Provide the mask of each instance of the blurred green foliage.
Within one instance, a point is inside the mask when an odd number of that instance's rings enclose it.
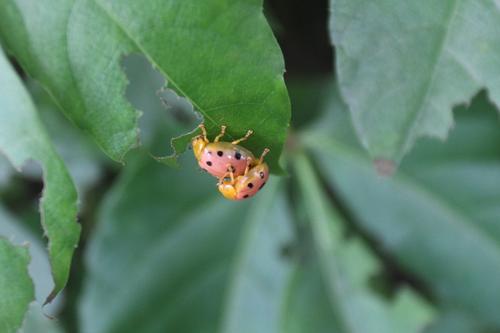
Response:
[[[120,64],[129,82],[125,94],[126,103],[144,113],[139,120],[141,147],[126,155],[123,166],[110,160],[95,143],[95,135],[79,131],[60,112],[50,96],[35,82],[22,74],[43,125],[78,189],[79,199],[78,221],[82,226],[82,236],[72,264],[69,283],[62,294],[48,307],[40,307],[53,286],[37,205],[43,185],[40,169],[28,162],[19,175],[5,160],[0,160],[0,234],[7,237],[0,249],[0,309],[9,297],[20,300],[8,312],[0,311],[0,333],[15,332],[30,301],[34,299],[22,324],[22,333],[97,333],[157,332],[294,333],[483,333],[500,332],[500,185],[500,130],[497,111],[487,91],[480,91],[469,104],[454,107],[455,123],[447,140],[421,139],[390,177],[379,175],[369,154],[360,142],[359,124],[351,122],[352,100],[344,98],[346,90],[330,71],[332,60],[324,49],[318,59],[326,57],[330,65],[297,60],[303,52],[296,44],[313,47],[297,31],[297,16],[326,17],[327,1],[306,5],[272,0],[267,6],[290,67],[286,78],[294,116],[281,160],[288,175],[272,177],[263,192],[245,202],[228,202],[217,192],[215,179],[200,171],[190,151],[179,158],[179,168],[168,168],[150,156],[166,154],[170,139],[192,130],[199,121],[188,98],[166,87],[162,72],[154,70],[146,57],[135,54],[124,57]],[[365,1],[332,1],[337,12],[347,19],[354,3],[362,7]],[[35,286],[35,294],[28,291],[26,250],[14,246],[28,240],[32,261],[28,268]],[[364,22],[377,26],[369,12],[362,11]],[[365,8],[393,4],[391,0],[381,0]],[[362,94],[371,88],[361,85],[351,88]],[[23,252],[21,260],[14,260],[12,249]],[[407,15],[409,5],[400,7],[399,15]],[[370,87],[384,90],[384,86],[370,81]],[[43,313],[58,317],[51,321]],[[327,33],[326,18],[321,26]],[[353,35],[352,41],[365,41]],[[362,62],[369,53],[359,55]],[[393,167],[378,163],[378,168]],[[2,320],[3,315],[16,322]]]

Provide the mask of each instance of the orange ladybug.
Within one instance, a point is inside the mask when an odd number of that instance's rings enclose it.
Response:
[[[243,174],[239,176],[235,176],[235,173],[231,170],[227,170],[225,175],[220,181],[218,185],[219,190],[225,198],[232,200],[242,200],[254,196],[258,191],[264,187],[269,177],[269,169],[267,164],[263,160],[265,156],[269,151],[267,147],[263,152],[260,158],[256,163],[251,159],[247,159],[245,169]]]
[[[226,126],[221,126],[221,130],[220,134],[216,136],[213,142],[208,141],[206,130],[203,124],[198,125],[203,134],[197,136],[192,139],[192,146],[195,157],[198,161],[200,168],[214,176],[220,179],[225,175],[229,167],[235,175],[242,175],[245,171],[248,159],[253,161],[255,157],[250,151],[237,144],[247,139],[252,135],[253,131],[249,129],[245,136],[237,140],[230,142],[222,142],[218,141],[225,135]]]

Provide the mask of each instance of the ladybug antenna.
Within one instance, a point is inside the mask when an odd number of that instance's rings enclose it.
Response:
[[[204,140],[204,141],[208,142],[206,129],[203,123],[202,123],[197,126],[201,129],[202,133],[202,137]]]

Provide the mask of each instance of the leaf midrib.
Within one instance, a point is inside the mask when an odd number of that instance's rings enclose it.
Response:
[[[78,93],[76,95],[78,99],[77,104],[85,113],[89,109],[86,101],[82,96],[80,86],[75,76],[68,47],[68,38],[69,24],[71,23],[70,18],[76,4],[73,2],[65,18],[65,24],[64,36],[65,42],[60,44],[64,49],[64,53],[69,71],[70,84],[75,88]],[[68,110],[61,103],[58,97],[53,92],[51,88],[46,84],[44,80],[33,78],[47,93],[51,98],[51,100],[55,105],[73,125],[80,128],[85,132],[93,132],[89,128],[87,123],[81,115],[78,116],[78,121],[73,120],[74,112],[70,117]],[[23,21],[23,27],[25,30],[28,50],[27,51],[32,63],[36,63],[38,67],[40,65],[36,60],[36,53],[33,47],[31,36],[28,32],[26,21],[22,11],[19,8],[17,1],[12,1],[13,8],[14,8],[19,16]],[[133,148],[135,144],[131,143],[119,156],[113,152],[111,153],[109,148],[99,140],[96,139],[95,142],[103,151],[113,159],[117,159],[119,162],[123,162],[123,160],[128,151]],[[29,68],[21,58],[17,57],[15,58],[21,63],[21,67],[27,72],[26,68]],[[136,117],[135,128],[137,125],[137,119]]]
[[[328,298],[335,316],[341,329],[342,333],[357,333],[356,326],[353,322],[348,310],[348,305],[346,300],[348,297],[345,293],[345,282],[337,264],[336,252],[339,247],[339,239],[335,240],[328,225],[329,221],[332,223],[338,223],[341,221],[332,221],[336,218],[333,213],[329,208],[324,199],[320,195],[318,180],[314,175],[314,172],[310,163],[305,155],[301,154],[295,158],[295,162],[299,179],[299,183],[303,194],[307,196],[305,201],[306,209],[311,217],[310,222],[316,250],[320,265],[320,271],[327,288],[328,294]],[[309,191],[305,188],[315,187]]]
[[[407,133],[402,144],[399,149],[397,160],[400,160],[415,139],[421,117],[422,117],[425,111],[424,107],[428,104],[428,100],[430,93],[434,90],[431,88],[435,85],[436,74],[438,70],[438,64],[441,63],[441,59],[448,41],[451,29],[452,26],[457,15],[457,9],[461,0],[454,0],[451,10],[446,23],[446,29],[442,37],[439,41],[437,47],[436,55],[430,72],[430,76],[426,88],[421,96],[422,96],[416,106],[416,110],[411,113],[411,118],[408,126],[405,132]]]
[[[138,41],[133,38],[131,34],[120,22],[118,18],[111,13],[97,0],[92,0],[110,19],[136,46],[146,57],[161,73],[165,77],[167,81],[167,85],[170,84],[174,86],[185,98],[189,100],[196,109],[203,114],[206,119],[207,119],[215,125],[219,125],[204,109],[187,94],[184,91],[166,72],[150,55],[142,45]]]

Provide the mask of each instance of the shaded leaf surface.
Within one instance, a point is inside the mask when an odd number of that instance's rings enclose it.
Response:
[[[137,141],[137,114],[124,97],[126,82],[120,63],[122,55],[140,51],[167,78],[169,86],[188,99],[204,117],[210,134],[215,134],[221,125],[228,125],[229,138],[241,137],[249,128],[255,130],[255,135],[247,143],[249,148],[259,154],[266,146],[272,150],[268,160],[274,171],[280,170],[277,163],[284,140],[290,114],[288,97],[282,76],[284,69],[281,53],[262,13],[262,2],[258,0],[165,1],[161,0],[134,1],[82,0],[44,0],[33,2],[7,0],[0,3],[0,33],[10,51],[19,59],[26,70],[46,87],[70,119],[83,129],[89,132],[106,153],[116,160],[121,160],[123,156]],[[189,138],[185,137],[176,147],[184,149]]]
[[[288,283],[292,276],[291,272],[292,264],[289,259],[282,253],[282,249],[290,245],[292,237],[289,206],[286,202],[283,187],[274,180],[270,180],[264,191],[255,199],[255,203],[250,206],[250,213],[246,216],[245,228],[242,232],[238,246],[238,256],[233,263],[232,274],[232,283],[226,297],[222,332],[230,333],[235,332],[249,333],[258,332],[279,332],[282,319],[282,307],[286,297],[289,292]]]
[[[332,103],[333,112],[315,130],[304,137],[320,164],[320,169],[332,187],[338,192],[357,222],[367,231],[379,240],[386,251],[396,258],[407,269],[418,276],[431,288],[439,303],[445,306],[458,307],[488,323],[499,326],[498,308],[500,297],[500,286],[496,276],[500,276],[500,255],[498,219],[500,192],[496,182],[500,177],[500,161],[496,142],[500,141],[500,131],[494,108],[484,101],[484,94],[476,100],[469,110],[458,111],[459,117],[448,143],[439,145],[429,140],[421,145],[408,159],[396,176],[390,179],[381,178],[374,173],[371,163],[360,149],[349,126],[349,121],[344,107],[338,99]],[[319,150],[315,143],[319,140],[325,144]]]
[[[290,289],[295,291],[289,294],[287,301],[284,305],[283,326],[283,332],[292,333],[305,333],[309,332],[322,333],[334,333],[341,332],[333,314],[332,306],[328,297],[324,282],[321,277],[317,263],[309,261],[304,265],[299,266],[294,273],[293,278],[290,283]]]
[[[242,203],[229,202],[216,193],[213,178],[201,173],[193,175],[195,167],[192,163],[182,170],[167,169],[152,161],[145,162],[143,156],[128,165],[128,169],[107,199],[101,215],[99,228],[90,244],[87,259],[88,275],[80,308],[80,321],[83,332],[179,332],[275,332],[280,320],[280,305],[289,271],[288,265],[280,255],[280,248],[290,237],[283,197],[277,194],[279,184],[271,181],[260,195],[248,202]]]
[[[451,110],[453,106],[470,100],[480,88],[487,88],[491,99],[500,107],[500,68],[498,64],[500,60],[500,9],[494,0],[477,1],[473,0],[413,1],[403,3],[397,0],[331,0],[331,36],[337,52],[337,66],[341,91],[350,108],[358,136],[373,158],[399,161],[419,136],[427,135],[445,138],[453,122]]]
[[[28,266],[30,259],[28,249],[25,247],[12,245],[9,241],[0,236],[0,331],[7,333],[16,332],[20,326],[30,303],[34,298],[34,287],[28,273]]]
[[[326,199],[326,193],[322,190],[311,164],[304,155],[297,155],[296,160],[296,171],[300,182],[304,205],[309,219],[321,274],[325,286],[326,296],[330,303],[332,318],[336,325],[338,332],[349,333],[388,332],[419,332],[432,320],[433,312],[429,305],[408,289],[403,289],[398,292],[392,303],[387,302],[370,290],[368,283],[371,276],[375,274],[380,268],[378,262],[363,243],[355,239],[345,240],[342,235],[343,221]]]
[[[77,206],[77,197],[75,188],[65,166],[53,147],[37,115],[31,100],[25,89],[4,55],[0,52],[0,94],[0,120],[0,151],[5,154],[16,168],[20,169],[27,160],[33,160],[40,163],[44,174],[44,188],[40,206],[42,226],[49,241],[48,248],[53,277],[55,286],[49,300],[63,288],[68,278],[72,255],[79,239],[80,227],[76,222]]]
[[[422,332],[427,333],[493,333],[499,330],[491,330],[486,328],[482,328],[480,324],[471,319],[470,319],[468,315],[462,312],[455,311],[451,311],[445,313],[437,320],[425,330]]]

